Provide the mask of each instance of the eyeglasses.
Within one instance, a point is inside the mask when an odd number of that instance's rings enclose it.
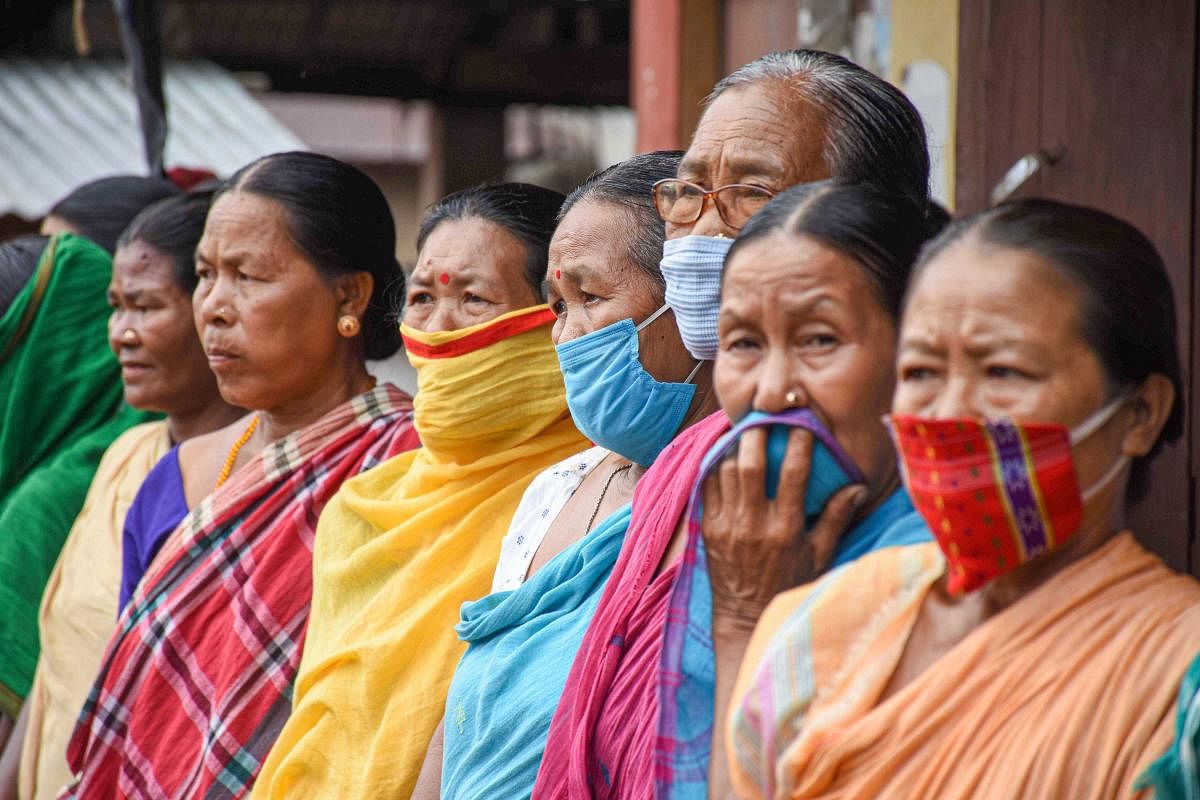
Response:
[[[729,184],[710,191],[696,184],[683,180],[670,178],[657,181],[653,186],[653,196],[656,209],[664,222],[679,225],[689,225],[696,222],[702,214],[707,200],[712,200],[722,221],[732,229],[740,230],[750,218],[774,196],[774,192],[758,186],[743,184]]]

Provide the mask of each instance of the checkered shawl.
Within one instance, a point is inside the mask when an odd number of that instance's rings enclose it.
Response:
[[[344,480],[419,444],[412,422],[412,399],[392,386],[381,386],[340,406],[315,423],[270,445],[215,494],[201,502],[182,522],[125,609],[68,748],[68,759],[77,777],[61,798],[236,798],[247,794],[290,710],[291,694],[305,636],[312,591],[312,549],[319,513]]]

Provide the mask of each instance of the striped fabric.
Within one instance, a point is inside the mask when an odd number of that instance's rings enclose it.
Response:
[[[124,611],[70,745],[68,756],[77,781],[60,796],[76,798],[231,798],[246,795],[290,709],[291,694],[306,630],[311,596],[311,555],[317,519],[324,505],[344,480],[418,444],[412,422],[411,399],[394,387],[384,386],[352,399],[313,424],[270,445],[216,493],[200,503],[179,526]]]
[[[694,357],[701,360],[714,360],[718,348],[717,323],[720,301],[720,285],[725,257],[733,244],[733,239],[696,235],[666,240],[660,268],[666,284],[665,301],[673,310],[676,323],[685,346]]]

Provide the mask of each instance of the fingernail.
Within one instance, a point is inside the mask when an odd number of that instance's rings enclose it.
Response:
[[[868,491],[866,487],[860,487],[854,495],[852,502],[853,507],[857,509],[863,505],[866,501],[868,496]]]

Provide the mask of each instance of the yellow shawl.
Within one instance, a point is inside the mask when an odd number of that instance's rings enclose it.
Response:
[[[1175,699],[1180,681],[1200,644],[1200,583],[1171,571],[1125,532],[981,624],[909,683],[879,703],[928,591],[945,569],[934,544],[878,551],[810,586],[780,595],[764,615],[745,658],[731,705],[727,747],[734,784],[742,798],[878,798],[882,797],[1103,800],[1131,796],[1134,779],[1171,742]]]
[[[450,679],[465,647],[454,634],[461,603],[487,595],[503,536],[527,485],[543,470],[586,446],[571,420],[549,328],[554,316],[542,306],[505,315],[489,323],[451,332],[425,334],[402,327],[409,356],[418,373],[419,390],[414,401],[415,424],[424,445],[343,484],[321,515],[316,536],[313,604],[291,715],[267,760],[252,794],[257,798],[407,798],[411,793],[431,736],[442,717]]]
[[[116,625],[122,561],[122,531],[125,515],[145,477],[170,447],[166,421],[137,425],[124,433],[106,450],[93,479],[81,511],[71,529],[44,591],[40,609],[39,631],[42,646],[32,688],[28,698],[28,725],[22,752],[20,771],[20,797],[29,799],[55,798],[72,777],[66,759],[67,745]]]

